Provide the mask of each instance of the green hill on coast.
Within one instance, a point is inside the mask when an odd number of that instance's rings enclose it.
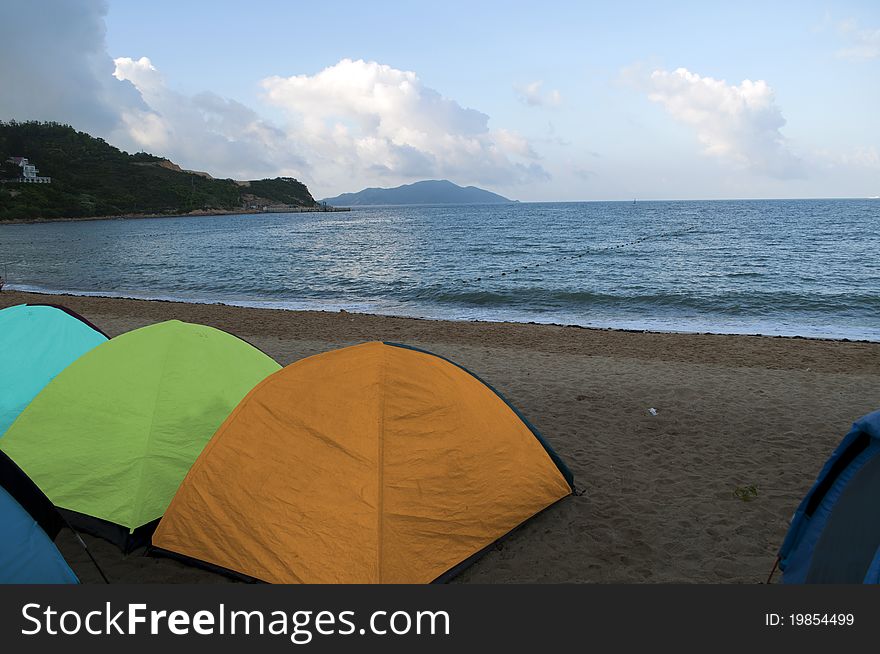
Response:
[[[103,140],[58,123],[30,122],[0,122],[0,206],[0,220],[47,219],[153,214],[181,214],[193,212],[230,211],[273,205],[312,207],[318,205],[305,185],[295,179],[283,177],[245,182],[213,178],[205,173],[183,170],[169,160],[146,153],[129,154],[114,147]],[[12,182],[22,175],[20,166],[7,160],[12,157],[24,157],[39,168],[39,176],[51,177],[51,184]]]

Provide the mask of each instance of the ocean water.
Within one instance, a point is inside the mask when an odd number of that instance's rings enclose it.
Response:
[[[305,213],[98,221],[0,226],[0,271],[5,263],[10,288],[301,309],[340,310],[460,320],[505,320],[647,330],[764,334],[880,340],[880,200],[691,201],[669,202],[525,203],[506,205],[359,208],[347,213]]]

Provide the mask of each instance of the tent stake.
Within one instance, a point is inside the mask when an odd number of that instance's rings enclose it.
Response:
[[[780,557],[778,555],[767,579],[766,584],[770,584],[773,576],[777,568],[780,561]]]
[[[73,528],[65,518],[64,520],[66,525],[72,532],[87,554],[102,578],[105,584],[109,584],[110,583],[97,561],[89,549],[87,545],[77,530]]]

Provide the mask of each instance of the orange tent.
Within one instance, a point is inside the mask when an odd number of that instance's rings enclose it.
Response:
[[[247,395],[223,423],[190,470],[153,537],[154,547],[263,581],[279,583],[425,583],[450,576],[515,527],[573,491],[572,474],[532,426],[496,392],[474,375],[441,357],[405,346],[372,342],[303,359],[266,378]]]

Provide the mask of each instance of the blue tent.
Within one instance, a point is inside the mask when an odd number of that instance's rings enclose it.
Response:
[[[20,305],[0,310],[0,437],[36,395],[61,371],[87,351],[107,340],[106,335],[79,316],[64,308],[48,305]]]
[[[0,452],[0,538],[0,583],[9,584],[37,583],[52,584],[77,584],[78,579],[53,543],[63,524],[63,520],[49,500],[6,455]]]
[[[797,510],[779,554],[784,583],[880,583],[880,512],[877,507],[880,500],[880,411],[876,411],[855,422],[851,430],[835,450]]]

